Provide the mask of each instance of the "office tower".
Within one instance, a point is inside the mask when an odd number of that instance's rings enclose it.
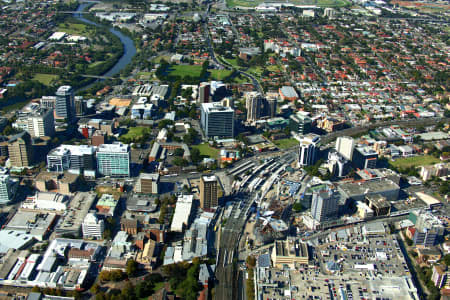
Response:
[[[230,97],[226,97],[228,98],[224,98],[222,101],[222,105],[226,107],[231,107],[231,109],[234,105],[234,102],[232,98]]]
[[[415,232],[413,237],[413,241],[415,245],[420,245],[424,246],[429,247],[433,246],[439,243],[442,239],[445,232],[445,227],[440,219],[432,214],[421,211],[412,213],[415,218]]]
[[[270,118],[274,118],[276,115],[277,103],[277,99],[275,98],[269,98],[271,99],[266,99],[265,103],[266,107],[266,115],[270,117]]]
[[[55,109],[56,97],[57,96],[42,96],[41,100],[40,101],[40,106],[44,108],[53,109],[53,110]]]
[[[298,134],[303,135],[307,134],[311,132],[312,122],[311,118],[303,114],[299,113],[290,116],[289,124],[290,128],[290,130]]]
[[[10,162],[11,166],[16,167],[26,167],[31,166],[32,162],[32,143],[30,135],[25,131],[13,136],[9,141],[8,149]]]
[[[217,187],[218,184],[216,176],[212,175],[214,176],[202,176],[200,180],[200,207],[204,209],[207,209],[218,206],[218,202]]]
[[[375,151],[367,146],[363,146],[365,147],[357,147],[353,153],[352,161],[354,166],[359,169],[376,168],[377,163],[378,155]]]
[[[298,163],[299,167],[311,165],[314,165],[317,159],[319,148],[320,138],[318,135],[312,134],[308,134],[301,139],[299,149],[298,159]]]
[[[14,180],[12,180],[8,174],[1,174],[0,177],[0,204],[6,204],[13,199],[17,190],[18,186],[18,181]]]
[[[130,160],[131,162],[130,147],[126,144],[116,143],[114,144],[104,144],[99,146],[96,157],[97,157],[97,169],[98,173],[105,176],[118,177],[130,177]]]
[[[335,147],[337,152],[340,154],[346,159],[351,161],[353,156],[353,152],[355,147],[355,143],[353,138],[345,136],[343,137],[338,137],[336,141],[336,145]]]
[[[324,13],[324,15],[322,15],[331,19],[335,17],[336,13],[336,11],[332,8],[325,8]]]
[[[55,132],[55,127],[54,120],[53,109],[40,109],[28,116],[28,131],[32,137],[41,137],[45,136],[52,137]]]
[[[87,105],[86,101],[84,101],[83,97],[77,96],[75,98],[74,96],[74,101],[76,116],[82,116],[85,114],[86,114],[87,109]]]
[[[158,194],[159,190],[160,176],[158,173],[141,173],[136,184],[136,193],[154,194]]]
[[[104,230],[105,229],[103,220],[99,220],[95,213],[88,213],[84,219],[82,224],[82,228],[83,238],[88,239],[102,239]]]
[[[206,103],[210,102],[211,87],[209,82],[201,82],[199,88],[199,103]]]
[[[57,89],[56,96],[55,109],[56,117],[66,119],[68,123],[72,123],[75,119],[75,114],[74,93],[74,89],[70,86],[62,86]]]
[[[327,187],[321,190],[314,191],[312,195],[311,214],[314,219],[320,222],[327,219],[331,219],[337,216],[338,210],[338,202],[337,195],[329,188]]]
[[[450,273],[446,271],[446,266],[442,265],[434,265],[433,267],[433,271],[431,279],[436,287],[440,289],[441,288],[445,285],[446,282],[448,282],[448,276],[450,276]]]
[[[260,119],[261,115],[262,115],[261,110],[263,102],[263,98],[261,94],[257,92],[248,92],[245,97],[246,99],[247,119],[247,121],[255,121],[259,119]]]
[[[81,174],[86,170],[94,171],[96,167],[95,162],[95,147],[87,145],[60,145],[60,146],[50,151],[47,156],[47,170],[61,173],[68,170],[72,173]]]
[[[201,125],[207,137],[231,138],[234,137],[234,110],[230,107],[225,107],[218,103],[202,103],[201,108]]]

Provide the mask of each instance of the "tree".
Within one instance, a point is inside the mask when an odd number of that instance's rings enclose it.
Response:
[[[249,268],[254,268],[256,265],[256,258],[253,256],[248,256],[246,260],[246,263]]]
[[[198,134],[196,130],[192,128],[189,128],[188,133],[183,136],[183,140],[186,144],[191,145],[195,143],[198,138]]]
[[[138,264],[135,260],[131,259],[127,261],[126,268],[126,272],[129,277],[135,277],[138,271]]]
[[[174,156],[181,157],[183,157],[184,153],[184,150],[182,148],[178,148],[174,150]]]
[[[91,288],[90,291],[92,294],[97,295],[101,290],[99,285],[97,284],[99,283],[95,283]]]
[[[194,164],[196,164],[200,163],[202,159],[201,155],[200,150],[196,148],[192,148],[190,152],[191,156],[191,159]]]
[[[296,202],[292,207],[295,212],[299,212],[302,211],[303,208],[300,202]]]
[[[450,266],[450,254],[448,254],[444,256],[444,263],[448,266]]]
[[[122,300],[123,299],[135,300],[136,299],[135,288],[131,282],[127,282],[124,287],[121,291]]]
[[[173,164],[177,166],[186,166],[188,165],[188,161],[180,157],[175,157],[173,161]]]

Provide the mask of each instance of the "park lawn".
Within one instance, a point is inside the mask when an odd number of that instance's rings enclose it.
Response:
[[[222,80],[228,76],[231,75],[232,71],[230,70],[209,70],[209,71],[211,74],[211,79],[216,80]]]
[[[246,77],[242,75],[238,75],[240,76],[236,76],[233,78],[233,82],[236,83],[241,84],[245,83],[249,83],[252,81],[250,80]]]
[[[105,62],[106,61],[97,61],[95,62],[94,62],[88,65],[88,68],[93,68]]]
[[[263,73],[263,68],[259,66],[253,66],[248,69],[248,72],[258,77],[261,77],[262,71]]]
[[[222,58],[223,61],[227,62],[231,65],[236,68],[240,68],[237,63],[237,58],[230,59]]]
[[[434,164],[440,162],[440,159],[433,157],[435,156],[428,155],[425,155],[421,156],[417,156],[402,158],[396,159],[395,161],[391,160],[389,162],[391,165],[397,168],[403,169],[404,168],[415,167]]]
[[[170,74],[170,75],[183,77],[188,76],[195,78],[201,77],[200,76],[202,70],[202,66],[200,65],[172,65],[169,70]]]
[[[50,74],[36,73],[33,77],[32,79],[37,81],[45,85],[49,86],[53,81],[57,81],[59,78],[59,76],[58,75]]]
[[[133,140],[138,139],[144,135],[145,131],[149,131],[149,128],[145,127],[131,127],[127,133],[119,137],[122,139],[124,139]]]
[[[162,59],[163,60],[164,60],[168,62],[170,61],[170,56],[164,55],[160,55],[162,56],[159,56],[152,60],[156,63],[160,63]]]
[[[61,31],[71,35],[78,35],[88,37],[92,37],[93,33],[94,32],[89,29],[88,29],[86,24],[76,23],[63,23],[58,25],[58,31]]]
[[[192,148],[197,148],[202,156],[204,155],[209,157],[217,159],[218,158],[219,150],[212,147],[207,143],[205,143],[201,144],[192,146]]]
[[[273,141],[274,144],[281,149],[285,149],[290,148],[294,146],[299,145],[299,141],[293,138],[288,138],[286,139],[282,139]]]
[[[279,72],[280,70],[278,66],[279,65],[269,65],[268,67],[267,65],[267,70],[273,72]]]

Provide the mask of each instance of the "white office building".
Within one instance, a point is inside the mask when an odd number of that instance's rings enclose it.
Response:
[[[60,145],[60,146],[50,151],[47,157],[47,170],[61,173],[68,170],[72,173],[79,174],[83,174],[83,171],[87,170],[92,171],[96,169],[95,160],[95,155],[96,147],[88,145]]]
[[[350,161],[352,160],[354,148],[355,148],[355,143],[354,139],[350,137],[345,136],[343,137],[338,137],[336,141],[336,151],[340,154],[346,159]]]
[[[1,174],[0,177],[0,204],[6,204],[13,199],[17,190],[18,186],[18,181],[16,180],[11,179],[9,175],[7,174]]]
[[[330,188],[326,187],[326,188],[316,191],[314,191],[312,196],[311,213],[312,216],[315,220],[320,222],[327,219],[330,219],[337,216],[338,210],[338,202],[337,195]]]
[[[189,221],[191,216],[192,210],[193,199],[193,195],[183,195],[178,197],[174,214],[170,230],[174,232],[183,232],[183,230],[189,226]]]
[[[83,238],[88,239],[102,239],[104,230],[104,222],[103,220],[99,220],[95,213],[88,213],[84,219],[82,224],[82,228]]]
[[[301,139],[299,148],[298,159],[298,166],[300,167],[305,166],[312,165],[316,162],[318,154],[319,148],[320,138],[318,135],[314,134],[308,134]]]
[[[67,210],[67,206],[69,201],[69,197],[65,195],[57,193],[51,192],[36,192],[36,194],[32,196],[27,197],[25,201],[22,204],[22,208],[40,210],[64,211]]]

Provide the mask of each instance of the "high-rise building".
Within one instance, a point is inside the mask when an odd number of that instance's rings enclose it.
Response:
[[[276,115],[277,103],[277,99],[275,98],[270,98],[265,100],[267,101],[265,102],[266,106],[266,113],[270,118],[274,118]]]
[[[40,109],[28,117],[28,131],[32,137],[41,137],[46,136],[50,137],[54,135],[55,129],[53,109]]]
[[[153,174],[145,173],[141,173],[136,184],[136,192],[140,193],[151,194],[158,194],[159,190],[160,175],[157,173],[151,173]]]
[[[53,109],[54,111],[56,104],[55,106],[56,100],[56,96],[42,96],[41,100],[40,101],[40,106],[44,108]]]
[[[95,147],[87,145],[60,145],[60,146],[50,151],[47,156],[47,170],[61,173],[69,169],[72,173],[82,174],[86,170],[92,171],[96,169],[95,160]]]
[[[327,187],[321,190],[314,191],[312,195],[311,214],[314,219],[320,222],[329,219],[336,217],[338,212],[338,202],[337,195],[329,188]]]
[[[378,156],[378,153],[376,152],[372,149],[367,146],[363,146],[365,147],[356,147],[353,153],[352,162],[355,167],[361,169],[368,169],[368,168],[372,169],[376,168]]]
[[[304,114],[298,113],[290,116],[289,124],[290,128],[290,130],[298,134],[303,135],[307,134],[311,132],[312,125],[312,121],[310,117],[309,117]]]
[[[9,141],[8,149],[10,162],[11,166],[16,167],[26,167],[31,166],[32,162],[32,143],[30,135],[28,132],[25,131],[13,136]]]
[[[55,113],[57,118],[61,118],[65,119],[70,123],[74,121],[76,113],[75,111],[74,96],[74,89],[70,86],[60,86],[56,92]]]
[[[322,16],[327,17],[331,19],[334,18],[336,14],[336,10],[332,8],[325,8],[324,11],[324,15]]]
[[[86,114],[87,108],[87,104],[85,100],[80,96],[76,96],[75,98],[74,96],[74,101],[76,116],[82,116]]]
[[[0,177],[0,204],[6,204],[13,199],[17,190],[18,186],[18,181],[11,179],[9,175],[7,174],[1,174]]]
[[[53,113],[53,109],[49,108],[40,108],[36,103],[32,103],[28,105],[16,114],[17,118],[15,122],[11,125],[16,128],[26,131],[33,137],[53,136],[55,131],[54,118]]]
[[[201,125],[207,137],[211,137],[230,138],[234,137],[234,110],[230,107],[225,107],[218,103],[202,103],[201,108]]]
[[[120,177],[130,177],[130,160],[131,162],[130,147],[126,144],[116,143],[114,144],[104,144],[99,146],[96,156],[97,160],[97,170],[100,174],[105,176]]]
[[[255,121],[261,118],[262,112],[261,113],[264,98],[262,96],[259,92],[249,92],[245,94],[246,101],[247,117],[247,121]]]
[[[209,82],[201,82],[199,88],[199,103],[206,103],[210,102],[211,86]]]
[[[442,288],[447,281],[447,278],[450,274],[449,275],[447,271],[446,273],[446,267],[443,265],[434,265],[433,267],[433,271],[431,279],[436,287],[440,289],[441,288]]]
[[[355,147],[355,143],[353,138],[344,136],[345,137],[338,137],[336,141],[336,145],[335,147],[337,152],[343,156],[346,159],[351,161],[353,156],[353,152]]]
[[[303,166],[314,165],[317,159],[319,148],[320,138],[318,135],[314,134],[308,134],[301,139],[299,148],[298,159],[298,164],[301,168]]]
[[[415,223],[415,232],[413,237],[413,241],[415,245],[422,245],[428,247],[438,244],[442,238],[445,232],[445,227],[440,219],[432,214],[421,211],[422,212],[414,212],[409,215],[411,219],[411,214],[414,215]]]
[[[218,194],[217,192],[218,184],[216,176],[212,175],[214,176],[202,176],[200,180],[200,207],[204,209],[207,209],[218,206]]]
[[[82,224],[82,228],[83,238],[88,239],[102,239],[104,230],[105,229],[104,222],[103,220],[99,220],[95,213],[88,213],[84,219]]]

